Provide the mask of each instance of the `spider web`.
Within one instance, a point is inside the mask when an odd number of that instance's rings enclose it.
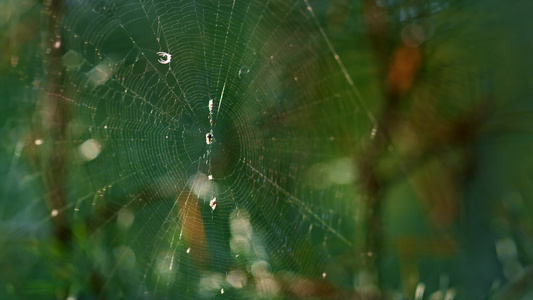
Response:
[[[68,150],[64,183],[66,206],[53,210],[50,219],[62,215],[85,226],[93,246],[88,258],[94,263],[88,269],[100,276],[101,291],[96,296],[104,298],[171,298],[226,297],[231,298],[274,297],[291,288],[295,280],[344,287],[353,285],[353,266],[345,264],[356,254],[358,213],[354,151],[361,142],[370,138],[375,121],[330,40],[324,26],[307,1],[66,1],[60,27],[64,79],[59,92],[45,88],[45,93],[68,111],[66,134],[53,142]]]

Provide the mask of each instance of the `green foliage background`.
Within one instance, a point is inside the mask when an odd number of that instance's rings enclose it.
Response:
[[[246,62],[248,73],[267,82],[261,88],[283,102],[271,104],[271,112],[296,110],[307,90],[311,99],[325,99],[337,90],[347,98],[333,104],[324,102],[302,113],[308,122],[292,128],[257,117],[245,121],[266,147],[265,156],[280,158],[281,163],[268,166],[289,176],[269,179],[299,198],[315,211],[346,224],[330,226],[349,238],[350,247],[334,238],[324,247],[325,230],[313,235],[304,231],[314,220],[306,220],[302,207],[296,209],[252,182],[243,183],[234,198],[246,198],[255,193],[274,204],[267,214],[261,200],[235,204],[246,207],[262,242],[273,249],[282,245],[277,229],[293,248],[290,255],[269,250],[274,280],[283,287],[275,294],[262,292],[251,266],[252,258],[242,264],[250,283],[246,288],[230,290],[224,294],[203,295],[207,298],[244,299],[264,298],[287,299],[307,298],[318,299],[527,299],[532,296],[533,227],[533,131],[533,18],[533,4],[528,1],[311,1],[317,21],[346,67],[365,104],[356,105],[360,112],[344,113],[354,105],[344,78],[325,47],[307,47],[308,53],[258,71],[261,62]],[[64,42],[76,44],[62,28],[76,29],[94,25],[87,15],[68,15],[86,4],[67,0],[64,19],[54,5],[63,1],[0,1],[0,185],[0,299],[199,298],[195,283],[203,276],[193,261],[181,263],[190,270],[164,288],[153,278],[152,254],[146,252],[146,263],[136,270],[119,246],[126,242],[133,250],[144,249],[143,241],[154,235],[164,244],[180,231],[165,228],[166,197],[145,188],[156,184],[166,167],[156,166],[107,193],[99,188],[112,182],[117,174],[135,174],[146,157],[154,154],[153,147],[139,141],[133,153],[111,133],[112,151],[102,154],[101,160],[85,164],[74,159],[78,144],[92,135],[105,138],[106,132],[97,128],[125,108],[118,102],[117,107],[97,101],[102,98],[127,101],[98,89],[77,93],[71,91],[79,76],[57,68],[59,58],[66,53],[53,49],[53,34],[63,35]],[[302,182],[322,183],[324,174],[292,173],[291,160],[306,168],[322,160],[332,161],[348,156],[353,159],[357,178],[350,186],[324,188],[322,194],[308,194]],[[207,232],[220,230],[213,257],[224,262],[208,271],[231,265],[225,258],[229,251],[230,228],[227,222],[233,208],[220,207],[221,218],[203,222]],[[291,67],[306,64],[298,59],[305,55],[321,58],[320,69],[303,72],[303,79],[318,84],[314,87],[289,85],[283,76]],[[75,104],[96,105],[94,114],[72,105],[72,125],[62,131],[53,91],[59,91],[68,98],[73,92]],[[130,232],[114,225],[117,211],[141,195],[154,201],[149,207],[135,207],[140,211]],[[151,108],[134,105],[110,127],[135,131],[134,118],[150,123]],[[328,139],[332,130],[343,137],[337,145],[312,143],[315,156],[296,157],[292,154],[307,152],[306,138]],[[255,84],[235,77],[228,87],[227,95],[246,94],[246,86]],[[125,42],[111,34],[103,49],[120,52]],[[239,113],[250,111],[255,106],[236,96],[233,103]],[[91,202],[82,199],[102,195],[111,205],[91,209]],[[298,136],[276,144],[267,141],[283,132],[300,132]],[[84,59],[98,61],[98,55],[80,46]],[[151,34],[139,21],[129,32]],[[321,274],[325,266],[329,276],[326,284],[312,276]],[[238,173],[247,171],[231,156],[227,164],[235,164]],[[163,156],[176,149],[171,145],[157,148]],[[304,15],[294,19],[295,24],[313,24]],[[200,78],[191,89],[204,97]],[[230,6],[217,7],[208,1],[206,5],[226,13]],[[320,33],[304,27],[303,33],[320,37]],[[279,156],[279,149],[292,149],[287,156]],[[133,68],[124,77],[144,72]],[[231,121],[220,125],[232,132]],[[209,209],[200,211],[204,219],[209,218]],[[56,208],[62,218],[49,217]],[[126,66],[137,57],[124,57]],[[152,294],[141,293],[145,283]],[[223,72],[234,66],[221,63]],[[233,52],[244,51],[237,42]],[[54,199],[64,199],[64,203],[54,205]],[[182,175],[188,178],[193,175],[187,169]],[[164,99],[156,104],[167,109]],[[52,115],[48,127],[42,122]],[[376,124],[377,133],[368,134]],[[81,214],[71,212],[75,206]]]

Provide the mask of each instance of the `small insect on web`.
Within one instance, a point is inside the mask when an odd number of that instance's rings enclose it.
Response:
[[[212,210],[215,210],[216,206],[217,206],[216,197],[212,199],[209,204]]]
[[[171,60],[171,55],[165,52],[157,52],[158,55],[162,57],[158,60],[159,63],[164,64],[169,64]]]
[[[213,134],[214,133],[210,132],[206,134],[206,144],[210,145],[211,144],[212,144],[214,140],[213,135]]]

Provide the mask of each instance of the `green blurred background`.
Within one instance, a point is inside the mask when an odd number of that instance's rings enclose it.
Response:
[[[529,299],[533,298],[533,184],[533,20],[532,1],[345,1],[112,1],[0,1],[0,299]],[[158,63],[158,50],[172,53],[171,65]],[[208,100],[214,99],[214,125],[209,124]],[[212,130],[216,141],[206,146],[205,135]]]

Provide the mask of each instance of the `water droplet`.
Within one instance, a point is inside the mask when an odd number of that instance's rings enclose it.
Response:
[[[56,217],[58,214],[58,210],[57,209],[53,209],[50,214],[52,218],[53,217]]]
[[[186,253],[190,253],[191,248],[189,247],[186,251]]]
[[[43,144],[43,140],[41,139],[37,139],[33,142],[36,143],[34,144],[38,146]]]

